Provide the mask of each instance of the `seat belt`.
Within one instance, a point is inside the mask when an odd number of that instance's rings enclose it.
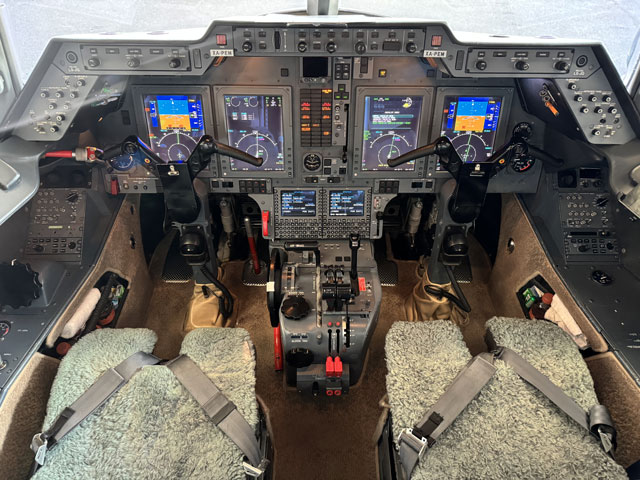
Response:
[[[35,454],[35,461],[32,474],[36,472],[39,467],[43,465],[48,451],[79,424],[101,406],[128,382],[138,370],[145,366],[158,364],[161,360],[153,355],[140,351],[130,356],[115,367],[108,369],[75,401],[61,412],[48,430],[37,434],[32,439],[31,448]]]
[[[256,478],[261,476],[267,468],[269,461],[261,455],[260,445],[253,429],[239,412],[236,407],[220,390],[192,359],[185,355],[181,355],[166,364],[183,386],[193,397],[209,417],[243,453],[247,460],[243,462],[244,471],[248,476]]]
[[[499,347],[495,352],[496,358],[500,359],[512,368],[521,378],[534,387],[545,396],[562,411],[594,436],[600,441],[604,451],[612,457],[616,446],[616,430],[607,408],[603,405],[595,405],[587,412],[547,377],[513,350],[505,347]]]
[[[458,374],[445,392],[414,427],[403,430],[398,439],[399,455],[401,464],[405,471],[406,477],[410,478],[412,472],[419,460],[429,448],[434,445],[437,439],[455,420],[458,416],[471,402],[495,374],[496,368],[493,364],[494,357],[488,353],[484,352],[472,358]]]
[[[616,431],[607,408],[603,405],[595,405],[587,412],[547,377],[514,351],[506,347],[498,347],[491,353],[482,353],[472,358],[456,377],[444,393],[419,422],[413,427],[402,431],[397,441],[401,466],[409,479],[413,470],[428,448],[432,447],[440,435],[454,422],[457,417],[470,403],[496,372],[494,364],[495,359],[501,359],[524,380],[533,386],[566,414],[589,432],[599,439],[605,452],[613,457],[616,443]]]

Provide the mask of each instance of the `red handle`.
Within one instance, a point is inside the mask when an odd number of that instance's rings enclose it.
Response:
[[[282,350],[280,326],[279,325],[273,329],[274,333],[274,350],[275,370],[280,372],[283,368]]]

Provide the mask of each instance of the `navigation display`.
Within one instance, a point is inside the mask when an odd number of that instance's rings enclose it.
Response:
[[[179,94],[175,95],[144,95],[144,109],[149,137],[149,145],[152,151],[166,162],[184,162],[195,148],[200,138],[205,134],[202,101],[202,96],[198,94],[189,95]]]
[[[388,165],[388,160],[399,156],[416,148],[417,144],[423,96],[385,95],[379,96],[365,96],[364,121],[362,152],[362,171],[372,171],[393,170]],[[415,161],[411,161],[394,169],[396,171],[413,171],[415,167]]]
[[[365,204],[365,190],[334,190],[330,192],[330,203],[329,216],[345,216],[349,217],[358,216],[364,216]]]
[[[501,111],[502,97],[446,96],[444,100],[444,111],[442,124],[441,135],[448,136],[464,163],[482,162],[492,155],[499,118]]]
[[[281,216],[286,217],[312,217],[316,215],[316,190],[283,190],[281,193]]]
[[[249,154],[264,159],[261,168],[230,158],[230,166],[232,171],[252,171],[256,170],[269,171],[284,171],[283,138],[283,99],[281,95],[224,95],[226,123],[229,144]]]

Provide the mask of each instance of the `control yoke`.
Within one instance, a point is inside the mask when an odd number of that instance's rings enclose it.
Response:
[[[430,155],[438,155],[441,165],[456,179],[456,187],[449,204],[449,212],[453,220],[458,223],[469,223],[475,220],[478,216],[485,199],[489,180],[515,158],[534,157],[554,167],[562,167],[562,161],[531,145],[527,141],[533,131],[530,123],[522,122],[515,127],[509,141],[501,147],[486,161],[469,163],[463,162],[449,139],[443,136],[428,144],[388,161],[388,165],[393,168],[413,160]]]
[[[255,157],[243,151],[225,144],[219,143],[209,135],[205,135],[200,138],[197,145],[187,160],[190,172],[193,178],[210,163],[213,155],[217,153],[259,167],[264,163],[262,158]],[[153,164],[158,165],[163,165],[167,163],[160,158],[138,137],[134,135],[128,137],[120,144],[107,148],[101,155],[101,159],[107,161],[112,159],[121,155],[134,155],[140,152]]]

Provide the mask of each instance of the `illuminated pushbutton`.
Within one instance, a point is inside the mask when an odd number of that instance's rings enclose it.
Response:
[[[226,46],[227,44],[227,39],[226,34],[217,34],[216,37],[216,41],[217,45],[222,46]]]

